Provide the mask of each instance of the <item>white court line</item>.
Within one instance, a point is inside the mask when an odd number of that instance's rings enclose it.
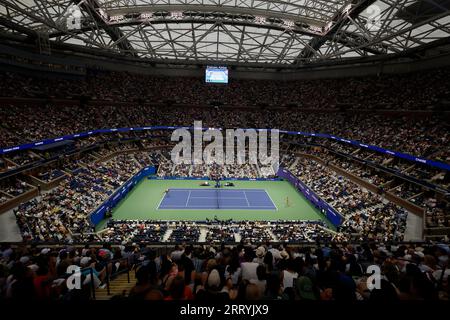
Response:
[[[173,188],[170,190],[177,191],[202,191],[200,192],[209,191],[215,191],[215,189],[208,188],[204,189],[200,188]]]
[[[214,210],[220,210],[220,208],[218,209],[215,207],[208,205],[209,206],[203,205],[196,205],[191,207],[187,207],[182,205],[172,205],[168,206],[164,206],[163,208],[160,209],[182,208],[191,209],[196,209],[199,207]],[[260,208],[273,209],[273,206],[250,206],[252,207],[245,206],[247,207],[241,206],[237,206],[229,205],[231,206],[222,205],[221,208],[225,207],[230,208],[241,209],[245,209]]]
[[[246,191],[244,191],[245,201],[246,199],[247,205],[249,208],[250,206],[246,193]]]
[[[273,205],[273,207],[274,205],[277,212],[278,210],[278,209],[275,203],[272,199],[269,193],[265,190],[264,190],[267,195],[271,201]]]
[[[190,199],[191,193],[191,191],[189,191],[188,197],[186,201],[185,207],[188,207],[188,203]]]
[[[185,205],[168,205],[163,208],[169,208],[173,207],[180,208],[191,208]],[[213,209],[214,207],[210,205],[196,205],[191,207],[204,207],[211,208]]]
[[[163,201],[166,196],[166,194],[164,194],[164,195],[161,199],[156,209],[158,209],[156,210],[160,209],[162,201]]]
[[[249,207],[235,207],[237,208],[249,209],[252,210],[254,208],[260,208],[273,209],[273,206],[251,206]],[[223,206],[226,207],[233,207],[235,206]]]
[[[231,199],[241,200],[245,199],[247,203],[247,207],[242,206],[226,205],[221,205],[218,209],[223,208],[232,208],[238,210],[243,209],[247,209],[251,210],[252,208],[261,209],[273,209],[274,206],[277,211],[279,210],[276,205],[273,201],[268,192],[264,189],[246,189],[232,190],[222,189],[219,191],[232,192],[236,192],[243,193],[245,197],[225,197],[221,198],[222,200]],[[166,195],[161,199],[157,208],[161,210],[167,209],[178,208],[194,209],[204,210],[200,208],[211,209],[217,209],[212,207],[209,205],[196,205],[189,208],[188,204],[191,199],[215,199],[218,197],[191,197],[191,192],[194,191],[208,192],[209,191],[217,191],[212,189],[190,189],[186,188],[184,189],[168,189],[173,192],[181,191],[189,191],[188,197],[184,206],[180,205],[171,205],[165,206],[161,208],[161,204],[164,199]],[[255,192],[259,193],[264,192],[268,196],[272,203],[272,206],[260,206],[254,205],[250,206],[246,193],[248,192]]]
[[[191,196],[191,199],[214,199],[218,198],[222,200],[227,199],[246,199],[243,197],[203,197]]]
[[[263,192],[266,190],[262,189],[238,189],[234,190],[226,189],[221,189],[219,190],[225,193],[242,192]]]
[[[157,205],[156,210],[160,210],[158,209],[161,208],[161,204],[164,199],[166,196],[164,195],[165,196],[160,199],[162,200],[159,200],[158,207]]]
[[[226,193],[241,192],[245,191],[247,189],[219,189],[219,191]]]
[[[199,191],[201,192],[216,191],[216,189],[208,188],[203,189],[201,188],[172,188],[169,190],[174,191]],[[244,191],[251,192],[265,192],[265,189],[219,189],[220,191],[227,192],[240,192]]]

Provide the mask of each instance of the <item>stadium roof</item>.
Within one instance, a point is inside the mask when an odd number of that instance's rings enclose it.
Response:
[[[0,30],[38,38],[41,42],[79,45],[134,57],[148,58],[155,61],[201,64],[214,63],[267,65],[292,67],[353,58],[397,54],[435,42],[450,39],[450,0],[275,0],[70,0],[0,0]],[[439,50],[450,51],[449,45]]]

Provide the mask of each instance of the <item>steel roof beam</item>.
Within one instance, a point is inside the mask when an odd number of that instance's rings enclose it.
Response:
[[[161,12],[189,12],[212,13],[223,13],[241,15],[262,16],[268,18],[274,18],[291,20],[299,23],[303,23],[320,27],[324,25],[324,20],[319,20],[308,17],[290,13],[240,7],[224,6],[220,7],[212,5],[200,5],[192,4],[186,5],[171,4],[167,5],[155,5],[147,6],[125,7],[114,9],[110,9],[106,10],[107,14],[111,16],[138,13]]]
[[[128,54],[135,55],[134,50],[131,44],[127,39],[119,28],[114,26],[110,26],[107,22],[104,21],[98,10],[100,9],[100,4],[95,0],[87,0],[80,3],[76,0],[73,0],[73,3],[77,5],[86,13],[92,18],[94,22],[98,27],[103,29],[108,35],[117,47],[123,52]]]
[[[362,0],[349,14],[348,16],[341,16],[326,34],[322,36],[317,36],[310,41],[309,45],[305,47],[299,55],[297,60],[304,60],[312,57],[322,46],[328,40],[332,38],[349,20],[349,17],[353,19],[357,17],[365,10],[371,5],[378,0]],[[366,47],[361,47],[361,50],[365,50],[370,52],[370,48]],[[339,42],[345,45],[345,42]]]
[[[38,33],[35,31],[27,28],[21,25],[16,23],[10,19],[6,19],[6,18],[0,16],[0,25],[2,25],[7,28],[11,30],[13,30],[25,35],[33,39],[38,38]]]

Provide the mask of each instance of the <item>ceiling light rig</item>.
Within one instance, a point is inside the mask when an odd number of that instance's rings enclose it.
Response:
[[[142,20],[149,20],[153,18],[153,13],[151,12],[144,12],[146,13],[141,13],[139,17]]]
[[[173,11],[171,12],[170,13],[170,17],[174,20],[179,20],[183,19],[184,15],[183,12],[179,11]]]
[[[295,22],[293,20],[285,19],[283,21],[283,26],[284,26],[286,30],[292,30],[295,26]]]
[[[263,25],[266,24],[266,17],[262,16],[255,16],[254,18],[254,22],[257,24]]]

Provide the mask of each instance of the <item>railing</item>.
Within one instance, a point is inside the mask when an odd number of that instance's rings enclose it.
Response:
[[[108,262],[107,266],[106,267],[106,275],[105,279],[106,283],[107,294],[110,295],[110,287],[111,277],[113,276],[117,276],[126,273],[127,275],[127,282],[130,283],[130,267],[129,258],[119,258],[121,259],[116,259]],[[113,266],[114,264],[119,262],[120,264],[124,261],[126,261],[126,268],[125,268],[121,270],[120,269],[116,272],[112,274],[109,271],[109,265]],[[136,265],[136,264],[133,263],[133,265],[131,269],[135,269]]]
[[[430,237],[435,236],[450,236],[450,227],[427,227],[425,223],[425,228],[426,236]]]
[[[148,126],[144,127],[131,127],[99,129],[67,135],[61,137],[46,139],[25,144],[7,147],[0,150],[0,154],[5,154],[21,150],[25,150],[33,148],[37,146],[52,144],[53,143],[68,140],[73,140],[81,138],[88,137],[99,134],[123,132],[135,132],[153,130],[174,130],[180,128],[192,130],[194,127],[178,126]],[[359,141],[344,139],[330,134],[312,133],[296,131],[279,130],[279,134],[286,134],[294,136],[300,136],[324,138],[353,145],[359,147],[398,158],[405,159],[414,163],[418,163],[441,169],[450,170],[450,164],[445,163],[395,151],[388,150],[377,146],[363,143]],[[242,128],[243,130],[254,129],[258,131],[267,129],[247,128]],[[209,128],[202,128],[202,130],[206,130]]]
[[[131,282],[130,275],[130,271],[134,269],[135,271],[137,266],[142,263],[135,264],[134,263],[130,269],[129,259],[127,258],[114,259],[116,260],[109,261],[106,267],[106,271],[105,280],[103,281],[106,286],[107,292],[110,296],[110,285],[112,276],[116,276],[127,272],[127,280],[129,284]],[[77,271],[80,275],[87,271],[90,276],[89,291],[89,296],[94,300],[96,300],[96,289],[94,278],[94,271],[93,267],[86,267]],[[113,274],[109,273],[109,266],[118,262],[120,263],[126,260],[126,268],[118,271]]]
[[[115,190],[107,199],[97,206],[97,208],[90,213],[88,217],[90,222],[95,227],[100,221],[104,219],[105,214],[113,208],[127,195],[129,191],[145,177],[151,174],[155,173],[155,166],[148,166],[140,169],[137,173],[132,176],[124,183]]]
[[[88,271],[90,276],[89,292],[89,296],[93,298],[95,301],[96,297],[95,289],[96,291],[94,277],[94,272],[92,267],[88,267],[80,269],[74,273],[80,275],[82,274],[86,271]],[[70,274],[68,274],[67,277],[66,282],[70,276]]]
[[[298,143],[294,141],[285,139],[279,140],[286,143],[303,147],[318,147],[326,149],[335,154],[368,166],[376,170],[380,170],[388,174],[390,174],[407,181],[421,186],[422,187],[433,190],[438,192],[445,193],[449,191],[435,184],[422,180],[416,178],[403,173],[391,168],[382,165],[369,160],[362,159],[355,156],[351,154],[347,154],[343,152],[337,151],[330,147],[325,145],[313,143]]]
[[[89,146],[71,150],[58,154],[46,159],[41,159],[36,161],[4,172],[0,174],[0,180],[13,176],[26,171],[29,171],[36,168],[44,166],[59,160],[59,159],[70,156],[89,151],[98,147],[98,144],[94,144]]]

